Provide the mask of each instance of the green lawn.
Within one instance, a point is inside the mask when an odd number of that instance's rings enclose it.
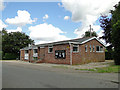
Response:
[[[80,70],[91,71],[99,73],[120,73],[120,65],[111,65],[111,66],[99,68],[91,69],[77,69],[75,70]]]

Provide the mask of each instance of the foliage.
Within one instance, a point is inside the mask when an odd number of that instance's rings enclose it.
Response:
[[[105,52],[105,60],[113,60],[113,53],[114,49],[112,49],[111,45],[109,46],[107,46]]]
[[[111,22],[112,24],[112,43],[114,47],[114,57],[115,63],[116,65],[120,65],[120,2],[116,5],[115,6],[115,10],[110,12],[112,13],[112,20]]]
[[[90,37],[90,31],[86,31],[84,35],[82,36],[85,37]],[[91,35],[93,38],[93,36],[97,37],[98,36],[94,30],[92,33],[91,31]]]
[[[99,38],[104,39],[105,39],[106,43],[110,43],[108,44],[112,45],[111,40],[112,40],[111,37],[112,32],[111,23],[111,18],[107,17],[109,16],[103,16],[103,14],[100,18],[100,22],[101,24],[100,25],[103,30],[104,30],[103,35],[103,36]]]
[[[33,60],[38,60],[38,57],[33,57]]]
[[[3,59],[8,57],[4,57],[7,56],[4,54],[9,53],[11,53],[16,55],[17,56],[18,59],[20,55],[20,49],[24,47],[28,46],[28,44],[32,44],[35,42],[29,38],[29,36],[24,33],[18,32],[14,32],[8,33],[4,28],[2,31],[2,46],[3,56],[4,58]],[[16,58],[17,57],[14,58],[15,60]]]
[[[110,52],[114,46],[114,52],[112,52],[114,60],[116,65],[120,65],[120,54],[119,56],[120,52],[120,1],[118,4],[114,6],[115,8],[115,10],[111,10],[112,17],[110,18],[106,16],[101,16],[100,23],[102,24],[100,25],[104,31],[104,35],[100,38],[105,39],[106,43],[109,43],[110,45],[110,49],[107,51]]]
[[[5,60],[13,60],[17,58],[17,55],[13,53],[5,53],[5,54],[3,58]]]

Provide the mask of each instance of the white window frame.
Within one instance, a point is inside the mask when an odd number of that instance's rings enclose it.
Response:
[[[52,52],[50,52],[50,48],[54,49],[53,48],[53,46],[48,46],[48,53],[54,53],[53,52],[53,49]]]
[[[90,52],[92,52],[92,48],[90,44],[89,49],[90,47]]]
[[[87,49],[88,45],[85,45],[85,52],[87,52]]]
[[[25,50],[24,59],[27,60],[29,59],[29,50]],[[28,51],[28,53],[25,52]]]
[[[79,51],[79,45],[73,45],[73,47],[77,47],[77,51],[73,51],[73,49],[71,50],[75,53],[78,53]]]
[[[33,57],[38,57],[38,49],[33,49]],[[37,53],[35,53],[35,50],[37,50]]]
[[[35,53],[35,50],[37,50],[37,52],[38,54],[38,50],[36,49],[33,49],[33,53]]]
[[[98,46],[97,44],[96,48],[96,52],[100,53],[99,52],[101,53],[105,51],[103,49],[101,52],[101,46]],[[99,47],[99,51],[97,51],[97,47]],[[103,47],[103,46],[102,45],[102,47]]]

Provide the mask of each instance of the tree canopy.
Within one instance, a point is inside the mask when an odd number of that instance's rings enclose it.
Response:
[[[85,37],[90,37],[90,31],[86,31],[84,35],[82,36]],[[91,31],[91,35],[93,38],[93,36],[97,37],[98,36],[94,30],[92,33]]]
[[[2,31],[2,44],[3,58],[3,59],[7,58],[4,56],[7,54],[14,54],[18,59],[20,54],[20,49],[24,47],[28,46],[28,44],[34,44],[34,41],[30,39],[30,37],[24,33],[18,32],[14,32],[8,33],[4,28]]]
[[[114,48],[114,52],[112,53],[113,55],[114,60],[116,65],[120,65],[120,54],[119,56],[120,52],[120,2],[114,6],[115,8],[115,10],[111,10],[111,18],[110,18],[107,16],[101,16],[100,23],[102,24],[100,25],[104,31],[104,34],[101,38],[105,39],[106,43],[109,43],[112,49],[112,46]]]
[[[116,9],[111,11],[112,15],[112,21],[111,19],[112,27],[112,43],[114,47],[114,54],[115,64],[120,65],[120,1],[118,4],[114,6],[115,8]]]

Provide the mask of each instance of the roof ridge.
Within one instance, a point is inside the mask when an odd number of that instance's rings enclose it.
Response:
[[[65,42],[70,41],[82,39],[86,39],[84,38],[89,39],[94,37],[81,37],[83,38],[79,38],[66,40],[57,41],[48,43],[42,43],[44,44],[48,44],[60,42],[64,42],[67,41]],[[39,45],[43,45],[41,44],[36,44]]]

